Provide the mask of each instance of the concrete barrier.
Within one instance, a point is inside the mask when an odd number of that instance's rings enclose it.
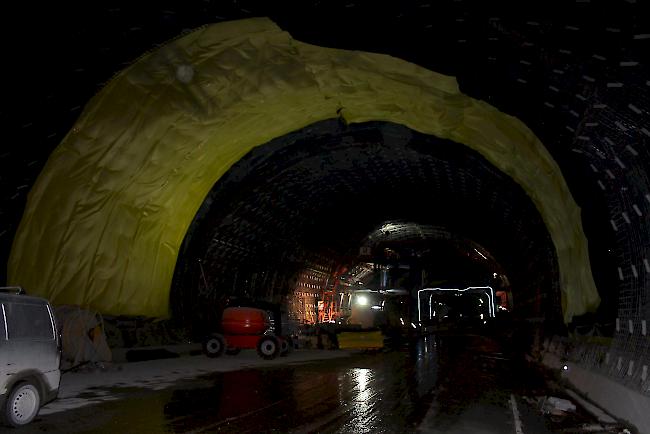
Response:
[[[650,434],[650,397],[628,388],[600,374],[585,369],[574,363],[562,361],[556,354],[544,353],[543,364],[552,369],[561,371],[561,376],[592,401],[614,416],[635,426],[641,434]],[[565,364],[568,369],[562,369]]]

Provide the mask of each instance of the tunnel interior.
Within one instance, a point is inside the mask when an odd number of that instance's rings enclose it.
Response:
[[[396,268],[408,266],[411,272],[391,283],[409,291],[436,284],[464,286],[494,284],[495,274],[507,278],[518,316],[561,321],[562,311],[554,246],[539,213],[522,188],[479,155],[465,146],[410,130],[405,126],[380,121],[347,125],[338,118],[319,122],[254,149],[227,172],[210,191],[185,237],[176,268],[171,296],[174,317],[198,330],[207,330],[231,297],[243,297],[291,305],[299,295],[318,295],[342,269],[350,270],[367,260]],[[363,247],[371,248],[365,258],[359,254]]]
[[[6,87],[0,117],[6,139],[0,158],[4,168],[0,178],[0,280],[7,282],[7,261],[31,190],[54,149],[70,134],[89,100],[126,67],[135,63],[142,55],[195,28],[236,19],[267,16],[299,41],[324,47],[384,53],[457,78],[461,91],[521,120],[538,136],[559,167],[581,212],[593,273],[602,300],[595,317],[575,319],[586,327],[572,330],[596,345],[554,347],[557,353],[591,372],[645,395],[650,394],[646,321],[650,316],[649,208],[650,80],[648,54],[650,27],[644,2],[628,0],[511,3],[452,1],[378,2],[346,1],[261,2],[256,0],[163,2],[154,5],[116,0],[101,0],[83,5],[55,3],[35,7],[29,2],[6,6],[8,20],[2,28],[7,64],[0,73]],[[346,125],[334,118],[277,139],[253,150],[214,185],[185,237],[175,270],[170,303],[173,317],[201,333],[209,327],[228,296],[247,296],[291,305],[291,298],[326,286],[343,276],[371,284],[367,262],[391,267],[390,287],[478,285],[495,274],[508,278],[502,285],[512,290],[514,313],[534,321],[541,316],[561,323],[561,302],[555,251],[542,220],[523,190],[470,149],[389,123]],[[441,398],[452,410],[457,394],[472,392],[477,360],[454,356]],[[316,377],[323,384],[338,381],[333,369],[330,376]],[[241,377],[231,381],[232,390],[242,390]],[[380,384],[378,396],[391,396]],[[261,379],[250,386],[256,396]]]
[[[435,7],[428,2],[386,5],[340,2],[304,2],[299,5],[258,2],[189,2],[183,5],[135,5],[119,1],[101,1],[78,10],[74,5],[47,6],[38,17],[25,4],[10,12],[15,13],[12,25],[3,27],[3,37],[11,41],[20,31],[22,43],[8,44],[9,56],[21,67],[18,75],[9,67],[2,72],[7,88],[7,104],[0,114],[10,136],[22,138],[11,142],[0,156],[6,167],[0,186],[4,206],[0,214],[0,277],[6,281],[6,262],[29,190],[52,150],[72,128],[84,105],[111,77],[142,54],[188,30],[210,23],[255,16],[269,16],[296,38],[317,45],[390,54],[427,68],[457,77],[462,90],[522,119],[541,139],[557,161],[581,210],[589,245],[593,271],[602,299],[599,321],[612,328],[616,317],[635,319],[647,316],[647,233],[646,207],[649,127],[647,114],[648,88],[646,61],[648,27],[639,2],[580,2],[550,6],[545,2],[517,5],[445,2]],[[29,47],[43,47],[38,56]]]

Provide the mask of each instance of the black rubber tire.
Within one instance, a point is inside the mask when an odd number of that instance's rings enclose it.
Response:
[[[258,341],[257,348],[257,352],[260,357],[267,360],[271,360],[276,358],[280,353],[280,343],[278,339],[274,336],[264,336]]]
[[[240,350],[242,349],[234,347],[230,347],[226,349],[225,353],[228,355],[233,355],[233,356],[238,354],[242,351]]]
[[[280,340],[281,344],[280,357],[284,357],[288,356],[291,352],[293,348],[293,343],[291,337],[286,336],[288,337],[284,337]]]
[[[13,427],[21,427],[31,422],[36,416],[40,410],[41,398],[39,389],[35,384],[29,381],[23,381],[16,384],[8,396],[4,406],[2,415],[4,423]]]
[[[216,333],[207,337],[204,341],[202,347],[203,353],[208,357],[213,358],[220,357],[224,353],[226,349],[226,345],[225,338],[221,335]]]

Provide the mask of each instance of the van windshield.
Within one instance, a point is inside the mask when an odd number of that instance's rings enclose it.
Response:
[[[54,332],[49,311],[46,304],[4,303],[3,308],[6,317],[7,335],[10,340],[15,339],[44,340],[50,340],[54,339]]]

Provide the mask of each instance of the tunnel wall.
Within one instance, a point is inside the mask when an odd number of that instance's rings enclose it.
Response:
[[[145,56],[117,76],[90,102],[75,125],[51,156],[30,194],[8,264],[9,283],[24,285],[31,293],[48,296],[55,304],[78,304],[113,314],[167,316],[169,311],[169,290],[178,251],[187,228],[208,191],[227,169],[255,146],[319,120],[340,116],[347,122],[382,120],[403,124],[415,130],[468,145],[523,186],[539,210],[557,247],[565,320],[596,307],[599,300],[592,276],[579,212],[554,161],[533,133],[516,119],[459,92],[456,80],[385,55],[322,48],[300,43],[266,19],[252,19],[209,26],[185,36]]]
[[[453,142],[417,132],[401,125],[384,122],[345,124],[336,118],[315,123],[257,147],[236,163],[217,182],[206,198],[187,232],[177,261],[171,295],[172,317],[196,324],[198,313],[205,311],[206,323],[213,321],[211,312],[224,304],[229,296],[277,299],[297,289],[291,281],[302,269],[313,275],[324,266],[329,275],[341,265],[355,264],[359,259],[359,246],[369,246],[368,234],[391,222],[390,236],[406,242],[403,260],[418,267],[419,261],[430,262],[434,268],[447,268],[439,264],[449,259],[449,244],[439,258],[422,259],[414,250],[439,249],[427,243],[442,236],[442,230],[431,230],[431,223],[445,229],[446,239],[473,241],[501,267],[497,271],[506,275],[515,292],[516,316],[561,321],[562,315],[555,248],[537,209],[520,186],[471,149]],[[473,285],[484,285],[492,279],[492,271],[481,275],[459,266],[455,277]],[[328,285],[321,276],[322,285],[315,289],[314,278],[307,281],[306,291],[318,293]],[[477,267],[486,267],[485,259],[475,254]],[[387,259],[366,257],[371,262]],[[407,286],[422,280],[414,278]],[[411,224],[393,224],[405,220]]]
[[[639,381],[627,383],[620,378],[614,378],[604,365],[610,365],[610,358],[614,364],[622,364],[611,353],[607,357],[607,351],[600,351],[599,361],[594,357],[585,357],[586,354],[593,356],[593,347],[582,345],[578,348],[567,351],[567,342],[556,338],[553,342],[548,342],[542,355],[542,363],[556,372],[560,372],[563,379],[567,381],[575,388],[610,414],[633,425],[642,433],[650,433],[650,415],[647,410],[650,406],[650,399],[647,387],[640,387]],[[623,367],[626,371],[634,369],[628,365]],[[587,359],[591,359],[589,363],[585,363]],[[568,369],[562,369],[566,365]],[[579,351],[580,355],[574,354]]]

